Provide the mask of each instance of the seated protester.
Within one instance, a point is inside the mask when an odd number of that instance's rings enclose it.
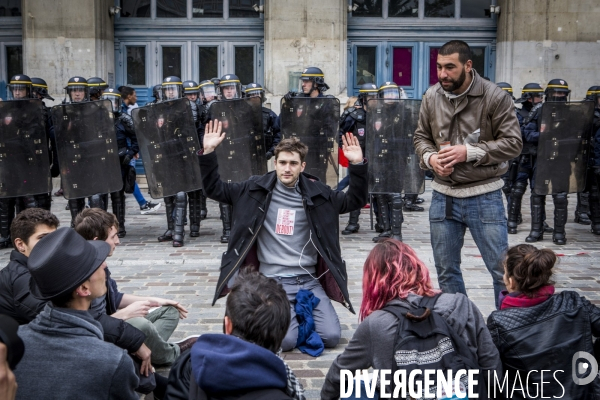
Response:
[[[139,384],[132,359],[125,350],[104,341],[102,327],[88,312],[92,300],[106,294],[105,260],[110,251],[110,245],[100,241],[86,241],[71,228],[63,228],[49,234],[40,240],[31,252],[28,261],[28,268],[31,274],[31,291],[37,297],[48,302],[42,312],[29,324],[20,326],[18,333],[24,343],[25,353],[14,373],[18,384],[17,399],[46,399],[51,398],[74,399],[83,397],[87,400],[122,399],[138,400],[138,396],[134,390]]]
[[[499,370],[501,364],[499,355],[487,329],[483,317],[475,304],[462,294],[442,294],[433,288],[428,269],[410,246],[393,239],[386,239],[375,246],[368,256],[364,264],[363,287],[363,296],[360,313],[360,323],[346,349],[334,361],[327,374],[321,393],[321,399],[338,399],[340,395],[340,370],[345,369],[353,371],[371,368],[393,370],[395,342],[398,334],[399,318],[392,313],[383,310],[385,306],[396,305],[406,307],[417,306],[424,297],[439,296],[433,306],[433,312],[440,316],[468,348],[479,366],[479,370]],[[390,387],[386,387],[386,393],[391,393]]]
[[[27,324],[37,316],[44,308],[46,301],[38,299],[31,294],[29,285],[30,274],[27,268],[27,261],[30,254],[37,242],[48,234],[56,230],[59,225],[59,219],[49,211],[39,208],[30,208],[22,211],[14,218],[11,224],[11,237],[15,246],[10,255],[10,261],[6,267],[0,271],[0,313],[13,317],[20,324]]]
[[[563,291],[556,294],[552,279],[553,268],[557,260],[556,254],[549,249],[540,249],[528,244],[521,244],[512,247],[508,250],[504,266],[504,281],[508,289],[500,294],[500,310],[492,312],[488,319],[488,325],[492,338],[500,353],[502,363],[508,377],[509,389],[513,392],[503,393],[513,399],[526,399],[543,389],[543,398],[591,399],[596,397],[600,391],[600,379],[597,375],[587,384],[575,383],[573,377],[585,378],[577,371],[571,371],[576,364],[573,358],[576,352],[586,352],[595,355],[592,336],[600,337],[600,309],[574,291]],[[517,389],[513,390],[512,385],[520,376],[522,385],[517,384]],[[538,372],[543,370],[552,370],[544,376]]]
[[[179,356],[181,351],[190,348],[196,340],[197,336],[187,338],[174,344],[167,341],[178,325],[178,319],[187,317],[187,310],[176,301],[154,297],[143,297],[119,292],[116,281],[110,277],[110,271],[106,268],[106,279],[107,292],[92,302],[90,313],[95,316],[105,314],[124,321],[143,332],[146,336],[144,343],[152,352],[151,359],[152,364],[170,364]],[[119,224],[115,215],[98,208],[90,208],[82,211],[76,218],[74,224],[74,228],[85,240],[102,240],[109,244],[111,249],[109,255],[111,257],[116,247],[120,242],[118,235]],[[153,311],[149,312],[152,307],[161,307]]]
[[[287,399],[304,400],[303,388],[289,367],[278,355],[290,321],[289,302],[284,289],[274,280],[245,268],[240,271],[227,299],[223,326],[224,334],[205,334],[200,336],[189,352],[184,353],[173,366],[170,373],[166,399],[170,400],[205,399],[235,399],[250,393],[256,396],[250,398]]]

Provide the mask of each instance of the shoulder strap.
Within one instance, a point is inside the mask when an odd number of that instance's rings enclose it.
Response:
[[[441,295],[443,293],[439,293],[435,295],[430,297],[428,296],[423,296],[420,302],[419,303],[419,307],[424,308],[429,308],[433,313],[433,309],[437,301]]]

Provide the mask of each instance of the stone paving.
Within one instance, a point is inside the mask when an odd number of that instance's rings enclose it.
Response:
[[[208,201],[208,218],[202,222],[200,238],[186,237],[185,248],[173,248],[170,243],[159,243],[156,239],[166,228],[164,205],[157,214],[141,215],[133,196],[127,195],[127,234],[108,263],[111,273],[118,283],[121,291],[139,295],[150,295],[176,299],[184,304],[190,312],[188,318],[181,321],[171,340],[176,340],[191,334],[221,332],[225,300],[221,299],[213,307],[211,304],[219,272],[220,259],[227,246],[218,242],[222,230],[216,202]],[[567,229],[568,245],[554,246],[549,235],[538,245],[550,248],[561,254],[555,277],[559,290],[576,290],[596,304],[600,304],[600,238],[589,233],[590,227],[572,223],[576,197],[571,194]],[[317,399],[325,376],[333,359],[339,355],[353,335],[358,323],[357,316],[335,303],[342,327],[342,341],[335,349],[325,351],[321,357],[314,358],[296,351],[284,354],[286,360],[303,383],[308,399]],[[342,251],[348,267],[350,297],[356,311],[360,308],[362,289],[362,264],[374,244],[371,240],[375,233],[370,230],[369,209],[363,209],[360,221],[361,227],[359,234],[340,236]],[[494,308],[493,291],[490,278],[474,243],[467,233],[463,251],[462,268],[469,295],[486,317]],[[431,199],[429,184],[423,196],[426,212],[405,213],[403,232],[404,241],[414,247],[421,258],[430,268],[432,279],[437,282],[430,242],[427,210]],[[511,246],[523,242],[529,231],[529,199],[527,194],[523,201],[524,220],[517,235],[508,235]],[[60,219],[62,226],[70,226],[70,213],[65,210],[66,200],[54,196],[53,211]],[[6,265],[11,250],[0,250],[0,264]],[[553,208],[549,197],[546,211],[551,217]],[[348,216],[340,217],[340,228],[345,227]]]

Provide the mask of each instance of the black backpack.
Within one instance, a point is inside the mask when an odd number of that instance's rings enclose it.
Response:
[[[474,393],[479,393],[479,399],[487,399],[487,390],[485,383],[487,372],[479,368],[476,355],[467,345],[461,337],[450,327],[442,316],[433,311],[434,305],[441,294],[431,297],[424,296],[417,307],[407,302],[400,304],[387,305],[383,310],[394,314],[399,320],[394,349],[392,374],[399,370],[406,370],[406,381],[413,370],[453,370],[452,380],[458,370],[479,369],[479,374],[474,377],[478,379],[478,383],[473,389]],[[464,374],[461,380],[461,392],[467,393],[468,387],[468,376]],[[385,390],[389,393],[395,390],[393,377],[391,383],[391,390]],[[435,384],[429,388],[435,393],[437,389]],[[417,379],[424,380],[424,375],[418,375]],[[436,380],[436,375],[431,375],[431,379]],[[407,388],[407,398],[409,398],[408,386]],[[450,394],[447,398],[453,398]]]

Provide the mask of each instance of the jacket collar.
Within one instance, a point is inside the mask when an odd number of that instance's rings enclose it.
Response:
[[[16,250],[12,250],[10,256],[10,261],[15,261],[20,264],[26,267],[27,265],[28,259],[25,255],[20,252]]]

